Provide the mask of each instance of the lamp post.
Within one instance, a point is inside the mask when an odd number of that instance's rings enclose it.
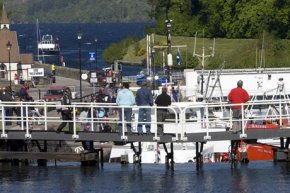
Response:
[[[155,63],[154,59],[155,55],[155,50],[153,46],[151,56],[153,66],[153,70],[152,83],[152,90],[155,90],[155,80],[156,82],[155,77]]]
[[[97,44],[98,40],[96,36],[94,39],[95,43],[95,61],[96,69],[98,69],[97,62]]]
[[[79,71],[80,87],[80,101],[82,101],[82,77],[81,79],[82,73],[82,69],[81,54],[81,45],[82,35],[83,35],[81,30],[80,27],[77,33],[78,46],[79,50]]]
[[[168,19],[166,20],[165,21],[167,29],[167,68],[168,66],[167,73],[167,80],[170,82],[172,82],[172,67],[173,63],[172,58],[171,39],[171,31],[172,23],[171,25],[172,20]]]
[[[11,72],[11,60],[10,62],[11,56],[10,58],[12,44],[11,44],[9,40],[8,43],[6,45],[8,52],[9,67],[9,71],[10,81],[10,89],[12,89],[12,84],[11,77],[12,79]]]

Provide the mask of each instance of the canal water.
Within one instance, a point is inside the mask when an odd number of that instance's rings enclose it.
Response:
[[[247,165],[240,165],[235,169],[230,169],[230,163],[217,163],[205,164],[202,170],[196,171],[194,163],[180,164],[175,164],[174,170],[166,169],[165,165],[157,164],[144,164],[140,166],[131,164],[124,166],[116,163],[112,164],[106,163],[103,168],[93,167],[80,167],[78,163],[57,163],[57,167],[52,163],[46,167],[28,166],[0,166],[0,173],[1,183],[0,187],[1,193],[10,193],[14,192],[21,193],[32,193],[37,192],[54,193],[58,192],[77,193],[95,192],[106,193],[135,193],[139,192],[148,193],[227,193],[236,193],[284,193],[289,192],[290,186],[290,165],[286,163],[277,163],[262,161],[264,162],[252,162]]]

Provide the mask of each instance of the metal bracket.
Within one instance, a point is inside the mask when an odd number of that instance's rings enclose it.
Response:
[[[188,137],[185,137],[185,135],[182,139],[182,141],[188,141]]]
[[[209,141],[207,140],[211,140],[211,136],[204,136],[204,140]]]
[[[25,136],[26,139],[31,139],[32,137],[32,135],[28,133],[26,133]]]
[[[126,136],[121,136],[121,139],[125,141],[129,140],[128,139],[128,137]]]
[[[72,138],[75,139],[79,139],[79,135],[72,135]]]
[[[156,141],[160,141],[160,137],[153,137],[153,140]]]
[[[7,133],[2,133],[1,136],[1,138],[8,138],[8,137]]]
[[[247,134],[245,132],[244,134],[240,134],[240,138],[247,138]]]

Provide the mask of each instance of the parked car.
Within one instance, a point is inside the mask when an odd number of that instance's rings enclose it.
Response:
[[[47,90],[46,94],[42,97],[43,100],[48,101],[56,101],[61,99],[63,95],[65,90],[68,90],[71,94],[71,91],[69,87],[65,86],[53,86],[55,87],[51,87]]]
[[[94,70],[89,72],[88,73],[88,79],[87,79],[92,85],[95,84],[103,84],[107,83],[107,80],[106,71],[102,70]]]

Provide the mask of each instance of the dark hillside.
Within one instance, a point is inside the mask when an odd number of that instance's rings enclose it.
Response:
[[[10,17],[12,22],[17,23],[35,23],[37,17],[41,23],[92,23],[115,22],[143,22],[149,20],[148,12],[151,7],[147,4],[147,0],[75,0],[40,0],[12,0],[8,1],[6,6],[8,11],[12,13]]]

